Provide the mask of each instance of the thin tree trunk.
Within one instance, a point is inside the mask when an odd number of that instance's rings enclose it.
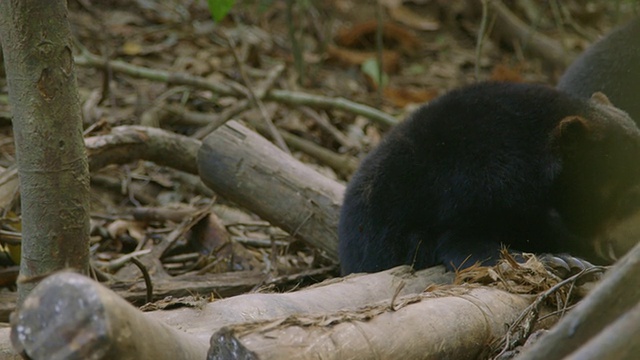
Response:
[[[63,268],[73,268],[85,273],[89,263],[88,233],[89,229],[89,173],[82,135],[82,127],[71,43],[71,37],[65,0],[22,0],[18,1],[0,0],[0,38],[2,42],[12,115],[20,180],[22,221],[22,253],[19,288],[19,299],[23,299],[36,284],[33,280],[44,274]]]

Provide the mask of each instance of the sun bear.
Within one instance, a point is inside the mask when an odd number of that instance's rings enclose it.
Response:
[[[421,107],[387,134],[378,146],[364,159],[347,187],[339,221],[339,254],[342,275],[357,272],[375,272],[404,264],[412,265],[416,270],[443,263],[448,269],[463,268],[478,262],[489,265],[495,262],[503,245],[515,252],[567,253],[598,263],[591,241],[606,224],[621,201],[620,196],[640,182],[640,131],[627,115],[610,104],[605,96],[597,93],[588,101],[542,85],[502,83],[480,83],[450,92]]]

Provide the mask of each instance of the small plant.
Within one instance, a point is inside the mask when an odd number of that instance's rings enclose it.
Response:
[[[231,8],[232,8],[236,1],[234,0],[207,0],[208,7],[213,18],[216,22],[220,22],[229,12]]]

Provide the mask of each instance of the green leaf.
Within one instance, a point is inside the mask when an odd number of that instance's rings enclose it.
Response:
[[[235,3],[236,0],[207,0],[208,6],[213,19],[217,22],[220,22],[229,12]]]
[[[376,59],[372,58],[365,61],[361,66],[361,71],[365,74],[369,76],[377,85],[382,87],[386,86],[389,80],[388,75],[383,72],[380,79],[380,68],[378,63]]]

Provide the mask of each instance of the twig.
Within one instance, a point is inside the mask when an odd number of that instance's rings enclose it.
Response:
[[[205,122],[208,124],[195,132],[191,137],[201,140],[213,131],[235,116],[250,108],[250,101],[246,100],[241,100],[218,115],[212,118],[213,115],[190,112],[174,106],[169,108],[172,112],[178,114],[186,120],[193,120],[200,123]],[[279,77],[284,69],[283,64],[279,64],[270,70],[266,77],[257,87],[253,92],[257,99],[263,99],[265,95],[271,88]]]
[[[288,144],[293,148],[303,152],[340,173],[344,175],[350,175],[357,169],[358,162],[354,157],[336,153],[332,151],[300,137],[285,131],[280,131],[280,133]]]
[[[278,64],[271,69],[270,69],[265,78],[262,82],[260,82],[254,92],[257,98],[263,99],[268,92],[273,87],[275,83],[281,76],[285,68],[284,64]]]
[[[476,47],[475,72],[475,77],[476,81],[480,81],[480,64],[481,52],[484,41],[486,34],[487,29],[488,7],[488,0],[481,0],[482,8],[482,15],[480,27],[478,31]]]
[[[319,114],[313,111],[311,108],[303,106],[298,109],[303,113],[308,116],[316,122],[321,128],[327,132],[337,141],[343,146],[347,148],[351,149],[359,147],[356,143],[346,136],[330,123],[326,118]]]
[[[295,0],[288,0],[286,3],[286,14],[288,26],[288,32],[290,43],[291,41],[293,56],[294,54],[294,63],[296,70],[298,74],[298,83],[303,85],[304,77],[304,65],[302,53],[302,49],[298,40],[296,36],[295,31],[293,8]]]
[[[178,85],[186,85],[202,89],[209,90],[220,95],[235,96],[244,95],[231,86],[221,82],[212,82],[200,77],[193,76],[183,73],[172,73],[167,71],[151,69],[145,67],[132,65],[122,61],[117,60],[107,61],[85,50],[78,56],[73,58],[77,65],[90,67],[103,68],[110,66],[112,71],[122,73],[133,77],[142,78],[155,81]]]
[[[265,97],[266,100],[270,100],[292,105],[304,105],[326,109],[341,110],[366,117],[375,122],[383,128],[388,128],[395,125],[399,122],[393,117],[369,106],[351,101],[344,98],[334,98],[299,92],[295,92],[273,89]]]
[[[384,128],[392,127],[398,121],[392,116],[366,105],[357,103],[343,98],[335,98],[304,93],[273,89],[264,95],[264,100],[274,101],[295,106],[309,106],[328,109],[341,110],[366,117],[375,122]],[[186,85],[211,91],[218,94],[227,96],[246,97],[245,95],[223,82],[214,82],[186,74],[178,74],[132,65],[117,59],[109,62],[112,71],[122,73],[130,76],[178,85]],[[76,64],[80,66],[102,68],[106,66],[104,60],[84,50],[80,55],[74,58]]]
[[[378,72],[377,75],[377,79],[373,82],[377,84],[377,92],[378,100],[381,104],[383,97],[383,90],[385,84],[383,82],[383,51],[384,47],[383,40],[384,27],[383,18],[383,6],[381,1],[378,1],[375,12],[376,12],[376,19],[377,23],[376,30],[376,50],[377,68]]]
[[[565,41],[567,38],[564,27],[564,23],[560,9],[560,5],[557,0],[553,0],[549,2],[553,17],[556,23],[556,26],[558,30],[559,35],[559,43],[566,52],[567,48]]]
[[[131,257],[130,260],[135,266],[139,268],[143,276],[146,288],[146,302],[149,303],[153,302],[153,284],[150,276],[145,265],[141,262],[135,257]]]
[[[250,108],[249,100],[243,99],[233,105],[214,118],[210,115],[203,115],[210,118],[209,124],[197,130],[192,136],[194,138],[200,140],[204,139],[209,134],[235,116]],[[189,117],[194,117],[200,114],[198,114],[184,110],[179,113],[179,115],[186,118]],[[172,112],[178,109],[172,108]]]
[[[563,18],[563,23],[569,26],[578,34],[582,37],[589,40],[589,42],[594,43],[597,39],[593,33],[586,29],[575,21],[570,10],[569,10],[565,4],[559,3],[560,8]]]
[[[291,153],[282,137],[275,126],[264,105],[260,98],[256,96],[252,89],[252,85],[251,81],[244,70],[244,65],[237,54],[235,41],[230,37],[226,35],[226,39],[231,50],[232,55],[234,58],[250,99],[259,109],[261,116],[265,123],[271,137],[279,148],[289,154]]]
[[[150,248],[141,250],[135,251],[131,253],[123,255],[115,259],[108,262],[99,261],[95,261],[95,264],[101,268],[106,270],[112,272],[120,268],[130,261],[131,258],[138,256],[145,255],[151,252]]]
[[[541,56],[548,64],[561,68],[565,68],[569,60],[565,53],[563,46],[557,41],[534,30],[511,12],[507,6],[500,0],[492,0],[490,4],[491,8],[497,16],[495,30],[505,41],[517,44],[519,43],[528,50]]]

